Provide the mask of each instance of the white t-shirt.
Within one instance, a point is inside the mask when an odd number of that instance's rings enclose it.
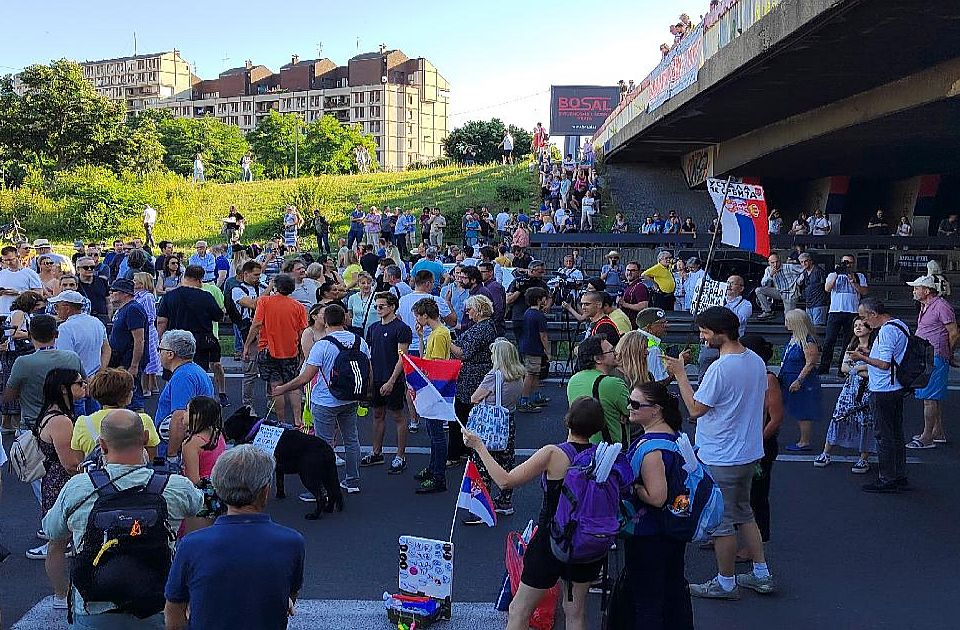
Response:
[[[767,387],[766,367],[762,359],[752,351],[746,350],[740,354],[723,354],[708,367],[694,399],[712,408],[697,421],[696,440],[701,460],[708,465],[729,466],[746,464],[759,460],[763,455],[763,440],[762,435],[765,395]]]
[[[514,145],[514,140],[511,134],[508,133],[504,136],[503,141],[503,150],[512,150]]]
[[[322,375],[317,381],[311,393],[311,404],[323,407],[336,407],[351,404],[351,401],[339,400],[332,395],[327,384],[329,380],[334,363],[340,351],[334,344],[322,339],[313,346],[305,363],[317,367]],[[329,334],[337,339],[345,348],[351,348],[356,341],[357,335],[348,331],[335,331]],[[371,353],[366,342],[360,337],[361,351],[369,357]]]
[[[818,218],[814,216],[809,218],[809,225],[812,235],[825,235],[829,233],[832,226],[830,221],[826,216]]]
[[[752,315],[752,304],[746,299],[741,296],[733,299],[726,299],[725,307],[729,310],[736,314],[740,323],[739,330],[739,336],[743,337],[746,333],[747,322]]]
[[[143,219],[144,224],[147,224],[152,226],[156,224],[157,218],[157,211],[153,208],[147,205],[144,210]]]
[[[835,284],[830,292],[830,312],[838,312],[857,313],[860,300],[860,296],[853,284],[850,282],[846,275],[838,275],[835,271],[827,275],[826,284],[829,284],[835,280]],[[857,276],[861,286],[866,287],[867,281],[864,275],[858,272]]]
[[[871,348],[869,356],[889,363],[902,361],[907,347],[907,337],[902,330],[898,329],[896,324],[906,330],[910,328],[900,319],[891,319],[879,329],[877,336]],[[870,392],[886,392],[899,391],[903,388],[890,369],[882,370],[867,363],[868,373],[868,384]]]
[[[0,271],[0,288],[10,289],[14,289],[22,292],[28,290],[42,290],[43,285],[37,273],[31,269],[27,268],[22,268],[17,271],[12,271],[5,268]],[[6,315],[10,314],[12,305],[17,296],[10,296],[4,295],[0,297],[0,314]]]
[[[397,314],[405,324],[410,327],[414,334],[408,350],[420,352],[419,337],[416,331],[416,319],[412,311],[413,306],[421,299],[433,299],[438,305],[441,320],[448,316],[451,312],[450,307],[444,299],[438,296],[416,292],[412,292],[400,298]],[[431,331],[430,326],[425,326],[423,333],[424,340],[428,338]]]
[[[59,325],[55,347],[60,350],[68,350],[76,353],[80,358],[82,366],[88,377],[94,375],[101,367],[101,349],[106,338],[106,330],[103,323],[99,319],[87,314],[80,313],[72,316]]]

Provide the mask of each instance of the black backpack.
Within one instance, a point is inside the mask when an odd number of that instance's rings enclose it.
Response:
[[[362,338],[354,333],[355,343],[349,348],[340,343],[334,336],[330,335],[322,338],[336,346],[339,351],[331,371],[330,379],[326,383],[332,395],[339,400],[350,401],[359,401],[364,399],[367,391],[371,365],[368,357],[362,350]]]
[[[164,610],[164,588],[171,565],[172,554],[169,544],[175,538],[169,527],[167,504],[162,494],[169,479],[168,475],[154,472],[146,484],[119,490],[104,469],[95,469],[88,473],[95,490],[72,510],[69,515],[96,493],[97,498],[90,513],[80,546],[71,568],[71,581],[86,602],[106,602],[114,604],[116,612],[129,614],[144,619]]]
[[[250,320],[243,317],[232,297],[232,292],[233,288],[239,288],[244,292],[246,296],[250,297],[250,290],[247,285],[238,282],[229,287],[225,286],[228,290],[224,297],[224,309],[231,322],[238,327],[241,331],[249,329],[251,324]],[[229,284],[229,279],[225,285]],[[253,297],[259,297],[258,294]]]
[[[890,320],[886,325],[890,324],[902,332],[907,338],[907,344],[902,361],[898,363],[895,360],[891,362],[891,379],[895,378],[904,388],[913,390],[922,389],[928,385],[934,368],[935,351],[932,345],[926,340],[910,333],[908,328]]]

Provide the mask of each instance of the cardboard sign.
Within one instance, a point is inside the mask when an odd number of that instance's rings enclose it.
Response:
[[[440,600],[452,597],[453,569],[453,544],[449,542],[402,535],[399,539],[399,590],[409,593],[432,597]]]
[[[257,433],[252,444],[256,448],[273,456],[276,447],[285,430],[281,427],[262,424]]]
[[[696,315],[708,308],[714,306],[726,306],[726,297],[727,283],[706,279],[697,284],[691,303],[691,314]],[[697,293],[703,292],[698,305],[697,300]]]

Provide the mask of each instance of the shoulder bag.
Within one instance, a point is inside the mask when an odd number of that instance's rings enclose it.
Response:
[[[502,406],[501,392],[503,379],[503,374],[499,370],[495,374],[495,404],[480,403],[473,407],[468,415],[467,429],[479,436],[490,451],[502,451],[507,448],[510,426],[510,411]]]

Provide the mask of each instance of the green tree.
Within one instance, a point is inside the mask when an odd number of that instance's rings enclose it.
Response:
[[[302,155],[305,123],[298,114],[282,114],[272,109],[246,137],[258,162],[262,165],[265,177],[276,178],[289,177],[294,173],[295,153],[300,163],[300,172],[303,172],[304,156]]]
[[[62,169],[80,165],[104,165],[115,168],[125,159],[129,144],[123,140],[128,131],[123,106],[100,96],[85,78],[81,67],[75,62],[62,59],[47,65],[33,65],[24,69],[16,79],[19,84],[15,90],[15,78],[9,75],[0,82],[0,147],[6,159],[13,159],[23,164],[32,164],[45,169]]]
[[[509,130],[514,139],[514,159],[518,161],[530,153],[532,141],[532,134],[526,130],[512,125],[507,126],[500,120],[495,118],[489,121],[470,121],[451,132],[443,142],[446,154],[459,161],[465,161],[471,158],[478,163],[488,163],[501,160],[502,151],[499,146],[503,138],[504,131]]]
[[[356,172],[357,168],[353,150],[357,146],[366,147],[371,157],[371,170],[377,169],[376,157],[376,144],[371,136],[362,134],[360,125],[344,125],[332,116],[326,115],[306,125],[303,143],[304,153],[300,160],[302,173],[321,174],[340,174]]]
[[[139,115],[126,123],[126,133],[121,139],[122,145],[119,150],[118,165],[121,170],[128,171],[141,175],[151,171],[160,170],[164,168],[163,160],[165,152],[161,139],[157,119],[151,116]]]
[[[192,175],[194,158],[199,152],[204,162],[206,178],[219,181],[238,181],[240,177],[240,160],[249,151],[250,146],[239,127],[226,124],[213,117],[196,118],[170,118],[161,121],[158,128],[164,151],[164,164],[176,173],[186,176]]]

